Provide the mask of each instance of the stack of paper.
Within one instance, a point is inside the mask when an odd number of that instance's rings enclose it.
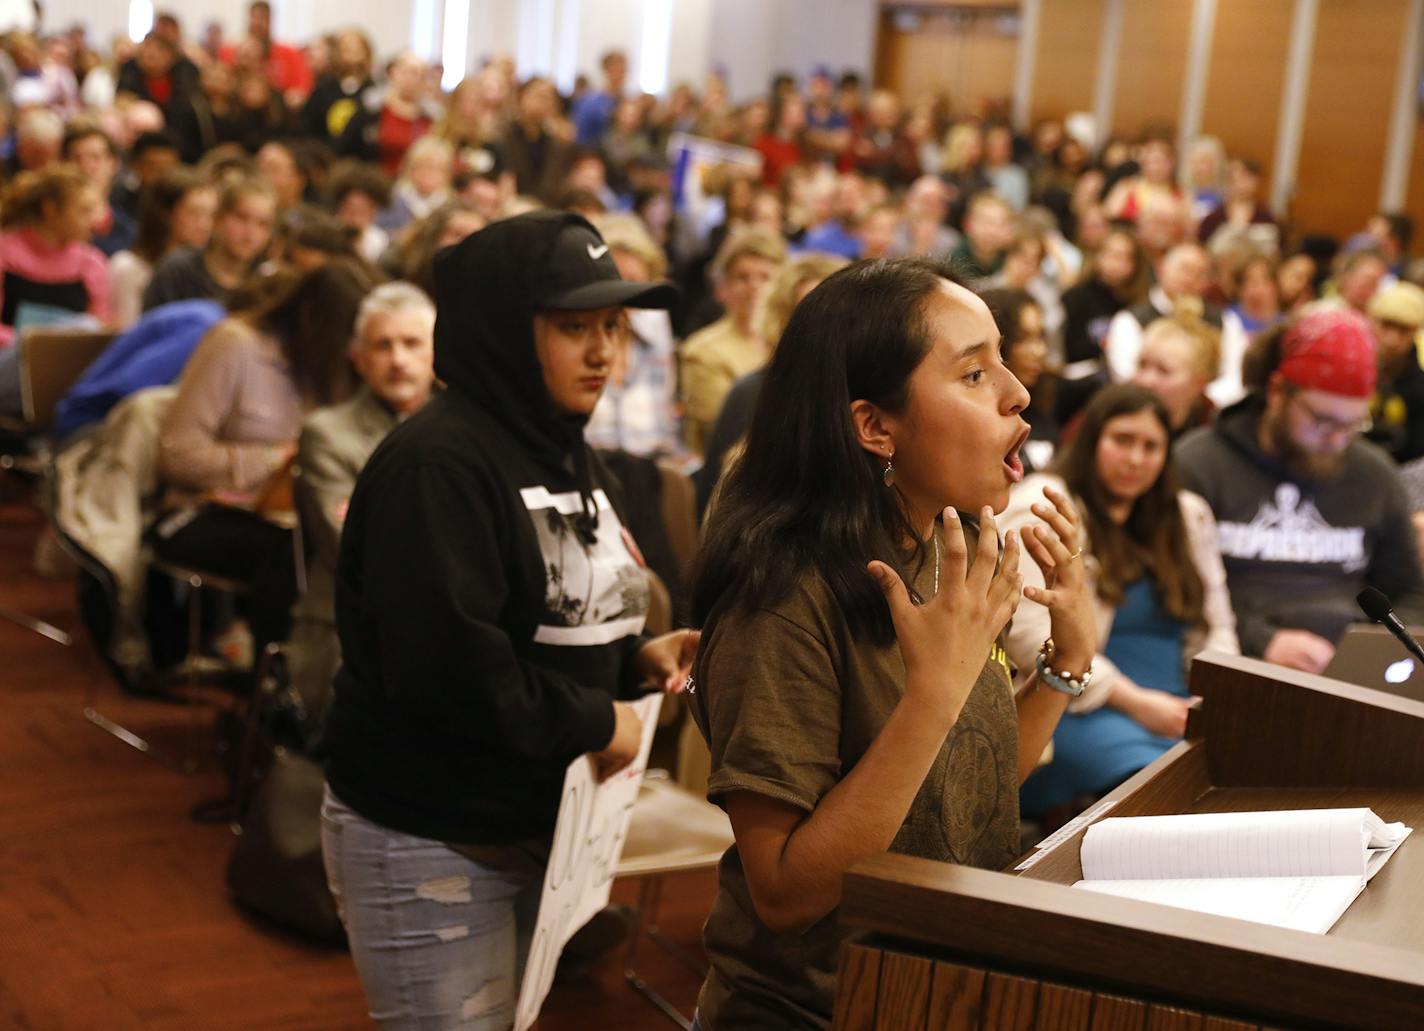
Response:
[[[1087,890],[1316,933],[1330,929],[1413,829],[1399,823],[1386,824],[1369,808],[1112,818],[1102,820],[1086,831],[1081,850],[1084,879],[1073,885]]]

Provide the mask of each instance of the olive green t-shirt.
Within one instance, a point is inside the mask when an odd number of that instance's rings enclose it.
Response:
[[[826,584],[812,573],[791,595],[770,609],[726,614],[706,629],[695,668],[695,684],[702,697],[692,708],[712,748],[708,798],[720,804],[731,791],[751,791],[810,811],[852,768],[879,733],[903,693],[905,668],[897,643],[884,647],[855,640]],[[892,852],[998,870],[1016,858],[1019,843],[1017,721],[1007,657],[996,644],[891,846]],[[720,860],[718,893],[703,933],[711,969],[699,999],[699,1020],[707,1031],[830,1026],[841,935],[834,910],[802,935],[775,934],[758,920],[735,844]],[[914,579],[921,597],[933,595],[933,558]]]

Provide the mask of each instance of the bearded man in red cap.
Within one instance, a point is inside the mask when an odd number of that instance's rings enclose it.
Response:
[[[1424,603],[1424,580],[1405,494],[1392,459],[1378,447],[1362,439],[1378,377],[1375,344],[1369,322],[1344,305],[1316,304],[1292,322],[1260,338],[1247,357],[1243,377],[1251,394],[1219,415],[1217,422],[1184,438],[1175,455],[1186,485],[1209,501],[1218,523],[1220,545],[1243,653],[1316,674],[1325,668],[1348,624],[1362,620],[1354,597],[1368,584],[1386,593],[1404,617]]]

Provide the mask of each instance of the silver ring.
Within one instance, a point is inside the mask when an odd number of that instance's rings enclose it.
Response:
[[[1079,558],[1083,552],[1083,548],[1080,546],[1078,549],[1068,556],[1068,562]]]

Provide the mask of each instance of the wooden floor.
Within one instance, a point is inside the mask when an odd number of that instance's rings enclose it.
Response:
[[[174,706],[121,696],[82,635],[69,582],[44,581],[30,572],[31,549],[43,524],[33,508],[0,502],[0,606],[43,618],[75,634],[74,646],[64,647],[0,619],[0,1029],[64,1029],[336,1029],[370,1027],[353,966],[345,952],[312,946],[246,917],[225,894],[224,869],[233,838],[227,827],[195,824],[187,815],[193,804],[221,793],[222,781],[215,767],[187,776],[170,771],[101,731],[81,715],[86,691],[98,689],[99,709],[135,729],[167,731],[183,740],[187,716]],[[536,1027],[544,1031],[598,1028],[663,1029],[675,1026],[623,982],[621,956],[612,956],[589,973],[559,979]],[[660,920],[667,937],[699,954],[699,932],[715,887],[711,871],[666,879]],[[638,971],[690,1015],[701,979],[651,945],[639,950]],[[637,884],[615,884],[614,900],[635,901]]]

